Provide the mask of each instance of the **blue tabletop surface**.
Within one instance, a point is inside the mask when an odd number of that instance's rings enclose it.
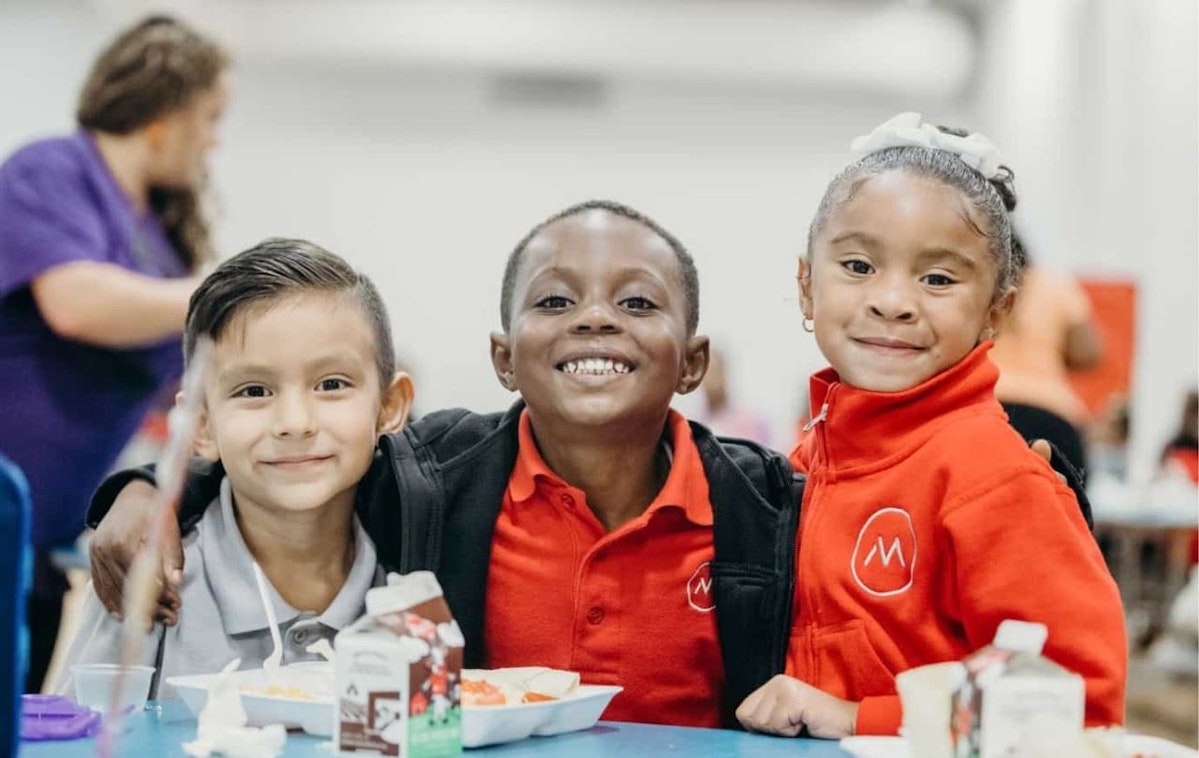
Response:
[[[835,741],[777,738],[731,731],[610,722],[601,722],[589,730],[550,737],[536,737],[514,743],[464,751],[467,758],[485,758],[489,756],[543,758],[560,755],[581,758],[601,758],[674,755],[701,758],[724,756],[763,758],[778,756],[813,758],[844,758],[850,754],[840,749]],[[169,701],[130,717],[129,728],[120,742],[118,754],[124,756],[186,756],[180,745],[195,738],[195,722],[180,701]],[[93,755],[95,740],[23,743],[19,753],[22,758],[60,758]],[[293,731],[288,736],[284,756],[288,758],[314,757],[327,758],[337,755],[328,745],[328,740]]]

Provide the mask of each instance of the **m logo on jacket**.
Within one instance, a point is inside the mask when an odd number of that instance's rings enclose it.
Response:
[[[858,585],[869,594],[880,597],[887,597],[903,593],[912,586],[917,553],[916,537],[910,514],[900,507],[884,507],[873,513],[861,527],[851,559],[851,572]]]

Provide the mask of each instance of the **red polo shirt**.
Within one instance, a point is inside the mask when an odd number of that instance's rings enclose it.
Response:
[[[672,410],[666,423],[673,456],[667,482],[643,515],[608,533],[588,507],[584,492],[567,484],[548,468],[536,447],[526,411],[519,421],[519,451],[494,531],[487,591],[485,641],[489,668],[540,665],[580,672],[583,683],[624,686],[602,717],[609,720],[718,727],[723,671],[707,569],[713,556],[712,515],[707,479],[685,418]]]

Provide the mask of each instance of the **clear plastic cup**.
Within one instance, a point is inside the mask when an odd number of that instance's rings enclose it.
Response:
[[[72,665],[71,670],[77,704],[105,713],[113,704],[113,692],[123,668],[118,664],[90,663]],[[132,709],[137,710],[144,708],[155,669],[151,666],[135,665],[124,668],[125,675],[121,683],[120,701],[116,704],[118,710]]]

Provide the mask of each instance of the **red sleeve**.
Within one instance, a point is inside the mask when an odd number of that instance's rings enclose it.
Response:
[[[900,697],[897,695],[865,697],[860,701],[855,728],[855,734],[862,735],[894,735],[898,733],[901,722],[902,709]]]
[[[1048,628],[1045,656],[1084,678],[1086,687],[1086,720],[1088,726],[1119,724],[1124,722],[1124,700],[1127,669],[1127,649],[1122,605],[1118,591],[1094,539],[1085,524],[1074,496],[1037,460],[967,497],[947,506],[944,522],[955,573],[951,585],[968,641],[974,649],[990,642],[999,623],[1007,618],[1044,623]]]

